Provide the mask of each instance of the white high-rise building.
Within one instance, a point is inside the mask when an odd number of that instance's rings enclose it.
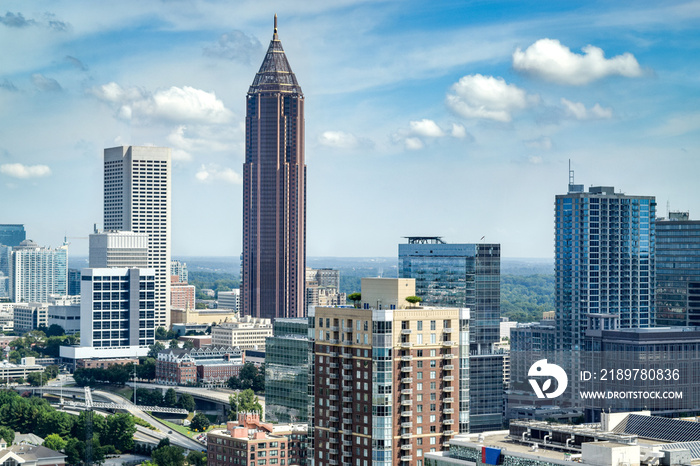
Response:
[[[37,302],[44,303],[48,302],[50,295],[67,295],[67,252],[68,246],[64,245],[56,249],[40,247],[34,242],[30,240],[24,240],[17,246],[13,248],[10,263],[10,296],[16,302]]]
[[[147,268],[155,270],[155,326],[169,328],[170,324],[170,292],[171,240],[170,236],[171,224],[171,152],[170,148],[127,146],[104,149],[104,229],[128,231],[148,234]]]

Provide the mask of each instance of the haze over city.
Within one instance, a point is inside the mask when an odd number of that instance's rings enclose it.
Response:
[[[103,148],[121,145],[153,145],[173,148],[172,203],[172,255],[236,255],[240,254],[245,95],[272,35],[272,15],[279,15],[279,36],[306,98],[307,250],[308,256],[395,256],[403,235],[442,235],[447,242],[501,242],[503,257],[552,257],[554,195],[566,192],[569,159],[579,184],[612,186],[628,194],[655,195],[660,216],[670,207],[700,217],[696,179],[700,121],[699,2],[589,2],[558,4],[543,2],[348,2],[319,2],[171,2],[99,4],[84,2],[4,2],[0,17],[0,107],[0,178],[3,223],[25,223],[27,235],[41,245],[57,247],[67,235],[72,244],[70,254],[87,255],[87,234],[102,221]]]

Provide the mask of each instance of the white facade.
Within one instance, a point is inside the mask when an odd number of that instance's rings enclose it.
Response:
[[[20,245],[13,248],[10,263],[10,286],[11,298],[16,302],[48,302],[50,295],[67,295],[67,244],[55,249],[40,247],[31,240],[24,240]]]
[[[170,148],[126,146],[104,149],[104,229],[128,231],[149,234],[147,266],[155,271],[156,276],[155,303],[155,315],[156,327],[169,328],[170,324],[171,222],[171,152]]]
[[[30,303],[19,303],[14,306],[14,314],[13,318],[14,324],[14,330],[18,332],[27,332],[38,328],[42,326],[48,327],[48,303],[32,302]]]
[[[106,232],[97,232],[89,236],[89,268],[96,268],[125,267],[146,268],[148,265],[148,249],[149,235],[146,233],[137,233],[130,231],[108,231]]]
[[[273,336],[273,327],[270,319],[256,318],[247,316],[230,322],[226,322],[213,327],[211,332],[212,338],[212,346],[239,347],[243,350],[252,349],[264,349],[267,338]]]
[[[222,309],[230,309],[234,311],[239,314],[240,312],[240,289],[235,289],[230,291],[222,291],[218,292],[217,299],[217,308]]]
[[[155,343],[155,304],[156,273],[153,269],[119,268],[111,268],[91,269],[82,269],[81,284],[81,314],[80,323],[81,347],[106,348],[140,347],[145,348]]]
[[[171,260],[171,276],[177,276],[180,283],[188,283],[188,271],[187,264],[183,262],[176,260]]]
[[[60,298],[52,297],[48,307],[48,327],[55,324],[62,327],[66,334],[72,335],[80,331],[80,302],[74,303],[72,298]]]

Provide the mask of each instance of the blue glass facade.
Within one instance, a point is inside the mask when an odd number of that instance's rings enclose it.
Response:
[[[680,220],[665,220],[656,222],[656,323],[660,326],[700,326],[700,221]]]
[[[503,354],[494,351],[494,345],[500,338],[500,244],[449,244],[438,241],[417,243],[409,239],[409,244],[399,244],[399,277],[416,279],[416,295],[422,298],[425,305],[448,307],[469,308],[471,312],[470,336],[469,389],[469,432],[479,432],[502,428],[504,391],[503,380]]]
[[[0,245],[11,246],[19,246],[21,242],[26,239],[26,232],[23,224],[0,224]]]

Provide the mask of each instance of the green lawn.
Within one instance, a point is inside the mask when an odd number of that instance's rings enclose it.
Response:
[[[197,434],[199,433],[195,432],[191,432],[188,428],[181,425],[178,425],[166,420],[161,419],[156,417],[156,419],[164,424],[173,430],[185,435],[186,435],[192,438],[193,437]]]

